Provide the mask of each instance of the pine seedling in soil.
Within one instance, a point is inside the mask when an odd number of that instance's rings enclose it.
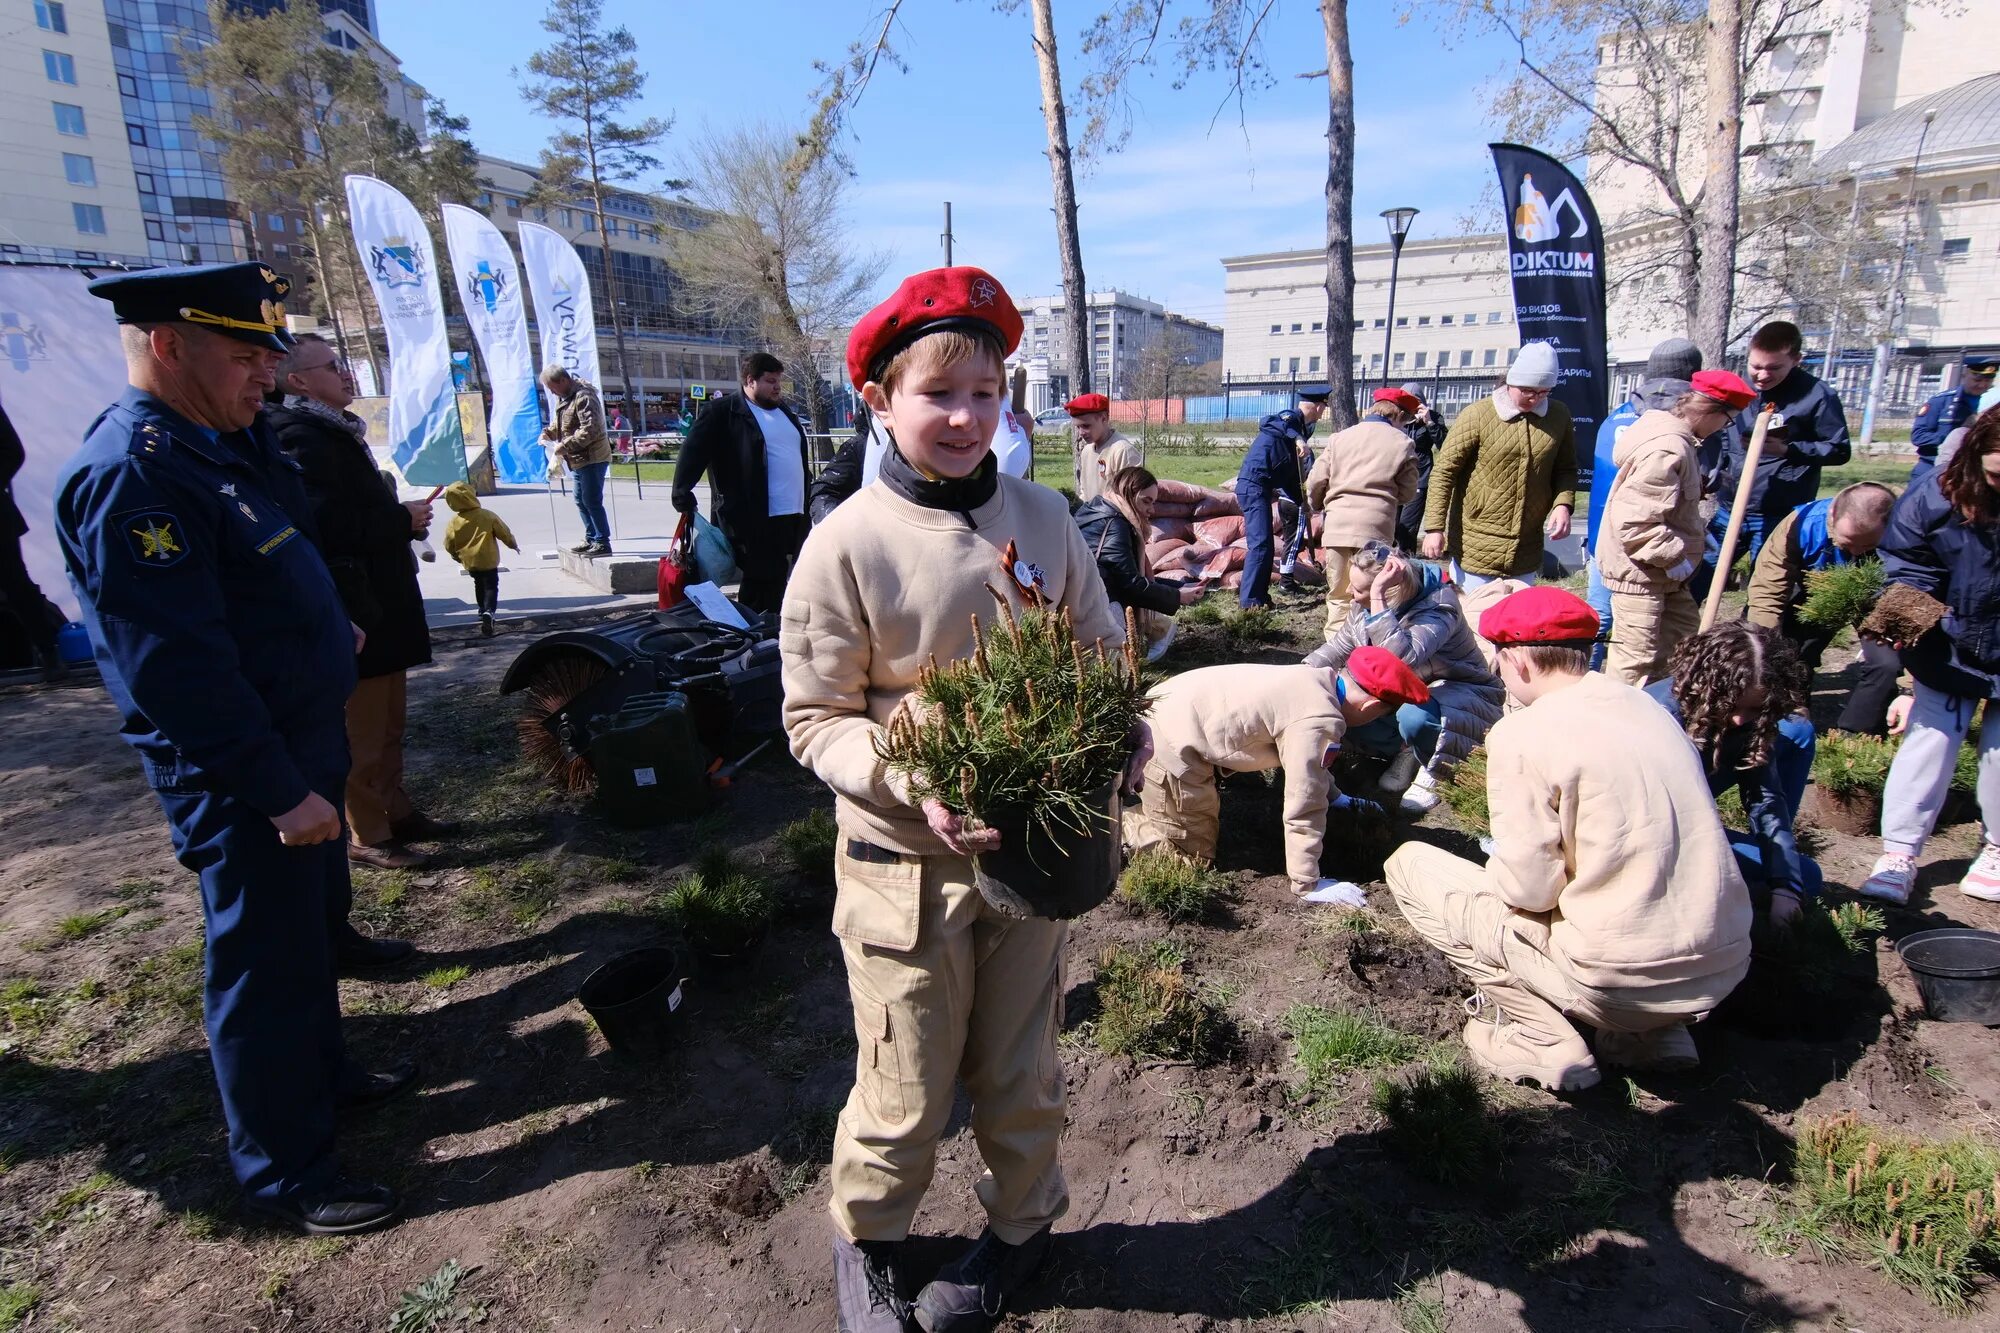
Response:
[[[1812,781],[1833,796],[1845,799],[1864,794],[1880,795],[1897,747],[1887,740],[1862,734],[1830,731],[1820,735],[1812,769]]]
[[[1121,876],[1118,889],[1119,897],[1136,910],[1156,914],[1175,924],[1203,919],[1213,914],[1226,893],[1226,884],[1221,874],[1163,845],[1146,848],[1134,855]]]
[[[1099,1013],[1094,1022],[1094,1038],[1104,1053],[1143,1059],[1170,1059],[1205,1064],[1219,1056],[1228,1042],[1227,1018],[1201,990],[1189,968],[1183,950],[1165,940],[1139,946],[1111,946],[1099,956],[1095,977]]]
[[[724,847],[709,847],[697,857],[694,868],[674,881],[648,904],[652,910],[679,928],[695,951],[714,957],[734,957],[750,951],[766,932],[778,906],[768,883],[741,865]]]
[[[1828,1119],[1807,1121],[1794,1148],[1794,1190],[1789,1213],[1763,1229],[1766,1245],[1784,1253],[1808,1244],[1826,1255],[1867,1262],[1943,1309],[1962,1310],[1968,1305],[1982,1278],[2000,1269],[2000,1224],[1996,1224],[1996,1195],[2000,1195],[2000,1150],[1968,1136],[1939,1140],[1900,1136],[1863,1123],[1854,1112],[1846,1112]]]
[[[1127,611],[1127,642],[1123,648],[1080,644],[1068,609],[1032,606],[1017,612],[998,591],[1000,622],[988,629],[972,616],[975,648],[971,656],[940,666],[934,658],[922,669],[913,697],[920,707],[897,712],[875,747],[888,766],[908,775],[914,804],[936,799],[954,814],[988,824],[1057,827],[1082,835],[1107,817],[1096,798],[1118,779],[1130,754],[1130,735],[1148,706],[1136,651],[1136,618]]]
[[[1483,1077],[1455,1061],[1424,1064],[1402,1075],[1377,1077],[1371,1096],[1371,1108],[1385,1120],[1387,1141],[1412,1171],[1442,1184],[1460,1184],[1491,1175],[1499,1160],[1499,1136],[1489,1113]]]
[[[1881,910],[1872,906],[1850,902],[1830,909],[1810,901],[1790,924],[1776,925],[1761,917],[1753,929],[1753,958],[1750,972],[1729,1002],[1730,1010],[1755,1030],[1796,1035],[1852,1012],[1853,992],[1870,981],[1864,964],[1886,923]]]
[[[806,816],[785,826],[778,834],[779,848],[795,872],[804,878],[820,885],[833,882],[838,830],[833,816],[826,810],[816,809]]]
[[[1871,558],[1807,573],[1806,598],[1797,613],[1799,621],[1826,631],[1837,631],[1861,624],[1882,594],[1884,582],[1883,568],[1880,561]]]

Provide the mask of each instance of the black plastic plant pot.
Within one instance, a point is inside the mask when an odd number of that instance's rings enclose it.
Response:
[[[1912,975],[1933,1021],[2000,1025],[2000,933],[1956,927],[1924,931],[1907,936],[1899,942],[1896,948]]]
[[[650,1060],[662,1059],[673,1047],[677,1013],[683,1002],[683,969],[679,955],[671,948],[650,947],[621,954],[591,972],[580,988],[577,996],[613,1050],[621,1055]]]
[[[699,960],[712,963],[726,963],[743,961],[755,954],[765,941],[770,929],[768,922],[758,922],[751,925],[732,928],[720,926],[684,926],[683,931],[690,949]]]
[[[999,912],[1018,918],[1072,919],[1102,904],[1114,890],[1121,867],[1120,830],[1112,806],[1116,779],[1087,796],[1088,815],[1074,828],[1061,821],[1033,822],[1022,811],[991,811],[984,822],[1001,833],[1000,848],[974,857],[975,882],[984,899]]]

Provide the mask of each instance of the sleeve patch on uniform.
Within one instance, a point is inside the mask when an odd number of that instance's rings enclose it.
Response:
[[[267,555],[297,535],[297,530],[293,527],[288,526],[260,544],[258,548],[259,554]]]
[[[116,521],[126,538],[129,550],[136,564],[145,567],[165,568],[179,563],[187,555],[187,545],[180,521],[173,514],[159,510],[147,510],[121,515]]]

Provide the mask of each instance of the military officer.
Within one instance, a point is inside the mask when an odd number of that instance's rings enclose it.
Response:
[[[1967,423],[1976,415],[1982,395],[1994,386],[2000,367],[2000,356],[1992,353],[1967,353],[1962,360],[1958,385],[1930,398],[1918,412],[1913,422],[1910,436],[1919,458],[1911,474],[1911,482],[1916,481],[1935,467],[1939,446],[1952,431]]]
[[[345,912],[348,877],[340,811],[348,760],[343,706],[356,681],[357,633],[344,614],[328,569],[301,524],[309,511],[296,468],[282,457],[258,410],[290,341],[283,320],[284,279],[255,262],[121,274],[92,283],[91,293],[113,303],[127,362],[129,390],[99,416],[56,490],[57,529],[105,683],[165,812],[180,862],[200,877],[206,927],[204,1018],[228,1127],[231,1164],[250,1208],[307,1233],[357,1233],[393,1222],[402,1202],[389,1187],[343,1177],[334,1156],[335,1114],[367,1108],[411,1085],[413,1066],[371,1076],[348,1064],[343,1053],[333,959],[332,914]]]
[[[1258,435],[1247,451],[1234,487],[1245,520],[1246,554],[1238,598],[1242,608],[1272,605],[1269,594],[1275,550],[1270,507],[1279,493],[1290,496],[1300,509],[1299,523],[1305,523],[1304,468],[1302,464],[1315,424],[1323,416],[1330,394],[1329,387],[1318,386],[1300,390],[1298,406],[1262,418]]]

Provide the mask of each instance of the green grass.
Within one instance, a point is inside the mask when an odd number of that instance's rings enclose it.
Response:
[[[1106,949],[1098,958],[1095,976],[1099,1013],[1093,1024],[1093,1036],[1100,1049],[1113,1056],[1209,1063],[1223,1053],[1229,1035],[1225,1015],[1197,982],[1179,945],[1162,940],[1139,946],[1117,945]]]
[[[1324,1088],[1342,1073],[1356,1070],[1384,1068],[1407,1063],[1425,1054],[1430,1044],[1417,1036],[1397,1030],[1373,1015],[1353,1010],[1331,1010],[1311,1005],[1296,1005],[1284,1016],[1284,1028],[1292,1034],[1296,1044],[1295,1059],[1310,1088]]]
[[[1440,795],[1464,828],[1475,836],[1486,836],[1490,831],[1490,815],[1487,796],[1487,753],[1481,748],[1473,752],[1453,770],[1450,780],[1441,786]]]
[[[432,1333],[436,1330],[484,1322],[486,1312],[481,1306],[460,1303],[460,1289],[476,1269],[465,1269],[454,1259],[447,1259],[432,1276],[416,1286],[403,1292],[389,1322],[389,1333]]]
[[[430,970],[424,974],[421,979],[426,986],[441,990],[447,989],[469,977],[472,971],[467,965],[459,964]]]
[[[131,980],[117,997],[123,1008],[144,1011],[162,1011],[188,1021],[197,1021],[201,1017],[204,962],[204,944],[199,938],[182,944],[141,962],[133,972]]]
[[[777,840],[780,851],[795,873],[816,884],[833,883],[835,856],[839,833],[833,815],[825,809],[815,809],[804,817],[792,822],[779,831]]]
[[[16,1282],[0,1286],[0,1333],[18,1328],[39,1303],[42,1295],[41,1289],[32,1283]]]
[[[109,1173],[97,1172],[78,1185],[62,1193],[44,1212],[39,1223],[45,1229],[56,1227],[68,1220],[116,1183]]]
[[[1150,847],[1135,855],[1119,879],[1118,892],[1121,899],[1137,910],[1158,915],[1175,924],[1212,917],[1226,895],[1227,881],[1221,874],[1163,845]]]
[[[45,999],[39,982],[25,978],[11,981],[0,987],[0,1015],[5,1017],[9,1031],[23,1037],[30,1037],[40,1032],[50,1015],[49,1002]]]
[[[1442,1298],[1442,1284],[1439,1282],[1436,1296],[1425,1292],[1414,1284],[1398,1287],[1392,1308],[1399,1328],[1404,1333],[1447,1333],[1449,1326]]]
[[[1500,1158],[1499,1134],[1490,1114],[1483,1078],[1454,1059],[1423,1065],[1399,1077],[1377,1077],[1370,1099],[1371,1108],[1384,1119],[1386,1142],[1414,1172],[1443,1184],[1455,1184],[1495,1175]]]
[[[128,914],[133,909],[127,905],[88,913],[74,914],[60,920],[56,927],[56,937],[64,943],[86,939]]]
[[[552,862],[540,858],[519,861],[504,873],[485,866],[474,871],[470,883],[459,893],[454,907],[461,918],[477,924],[493,924],[504,920],[523,930],[531,928],[557,906],[561,879]]]

